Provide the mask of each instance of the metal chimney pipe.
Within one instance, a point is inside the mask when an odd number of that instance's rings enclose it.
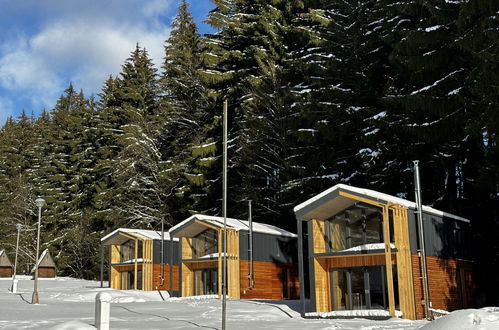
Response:
[[[249,284],[250,289],[254,289],[254,280],[253,249],[253,234],[252,213],[252,201],[250,200],[248,201],[249,213],[249,221],[248,219],[249,225],[249,257],[250,261],[249,268],[249,278],[250,286]]]
[[[422,269],[423,267],[422,275],[424,286],[425,315],[428,320],[431,319],[429,311],[430,305],[430,296],[428,278],[428,273],[426,259],[425,244],[424,233],[423,214],[421,192],[420,180],[419,167],[419,160],[413,161],[414,165],[415,194],[417,209],[418,218],[419,250],[421,257]]]

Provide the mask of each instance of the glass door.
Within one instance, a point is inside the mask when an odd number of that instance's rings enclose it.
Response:
[[[211,268],[207,269],[200,269],[194,271],[194,295],[209,295],[218,294],[218,273],[216,268]]]

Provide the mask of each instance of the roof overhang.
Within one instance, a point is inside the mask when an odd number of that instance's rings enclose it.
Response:
[[[314,219],[321,220],[325,220],[346,209],[359,202],[364,202],[376,206],[380,206],[391,204],[396,204],[411,209],[416,210],[416,203],[397,197],[367,189],[358,188],[342,184],[338,184],[324,191],[295,207],[294,211],[298,220],[307,221]],[[469,220],[452,214],[437,210],[427,206],[423,206],[423,212],[429,214],[433,214],[438,216],[452,218],[460,221],[469,222]]]
[[[189,238],[194,237],[208,229],[218,229],[223,228],[211,222],[206,222],[208,221],[203,220],[202,216],[198,215],[194,215],[181,222],[173,227],[169,230],[169,234],[173,237],[179,238],[180,237],[187,237]]]

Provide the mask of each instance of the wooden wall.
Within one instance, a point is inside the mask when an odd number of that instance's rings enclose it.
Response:
[[[427,262],[428,276],[430,295],[430,300],[433,308],[451,311],[458,309],[467,308],[471,307],[473,299],[473,290],[474,292],[472,273],[472,266],[471,262],[445,259],[427,256]],[[412,261],[414,285],[417,318],[424,318],[424,308],[422,270],[421,261],[417,254],[412,254]]]
[[[38,277],[41,278],[55,278],[56,276],[56,269],[53,267],[38,267]]]
[[[250,289],[249,276],[249,261],[245,260],[240,260],[240,298],[245,299],[265,299],[280,300],[284,299],[283,292],[282,271],[287,272],[288,280],[287,287],[290,299],[299,299],[299,279],[296,265],[267,262],[255,261],[253,262],[254,272],[254,287]]]
[[[200,269],[211,268],[218,268],[218,260],[208,260],[206,261],[202,261],[182,262],[182,297],[194,296],[194,270]]]
[[[12,267],[0,267],[0,277],[12,277],[13,273],[13,271]]]
[[[164,269],[164,283],[161,287],[161,264],[153,264],[153,290],[170,290],[170,265],[165,264]],[[177,292],[179,289],[179,265],[173,265],[172,269],[173,273],[173,277],[172,290]]]

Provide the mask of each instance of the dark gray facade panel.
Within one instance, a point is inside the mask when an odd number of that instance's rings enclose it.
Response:
[[[280,236],[262,233],[253,232],[253,260],[257,261],[283,263],[297,263],[297,238],[292,237]],[[249,231],[240,230],[239,236],[240,260],[249,260]]]
[[[410,243],[410,247],[411,253],[417,253],[418,247],[419,236],[418,235],[418,229],[415,211],[411,209],[408,209],[408,226]]]
[[[154,240],[153,243],[153,264],[161,264],[161,241],[159,240]],[[164,263],[166,264],[170,264],[171,255],[170,252],[170,248],[171,242],[165,240],[164,243]],[[173,244],[173,265],[179,265],[179,242],[174,241]]]
[[[452,218],[425,213],[423,214],[424,224],[425,252],[427,256],[437,257],[447,259],[458,259],[471,260],[470,249],[470,243],[471,235],[469,223]],[[415,211],[409,209],[409,232],[411,253],[417,253],[419,248],[418,220]]]

